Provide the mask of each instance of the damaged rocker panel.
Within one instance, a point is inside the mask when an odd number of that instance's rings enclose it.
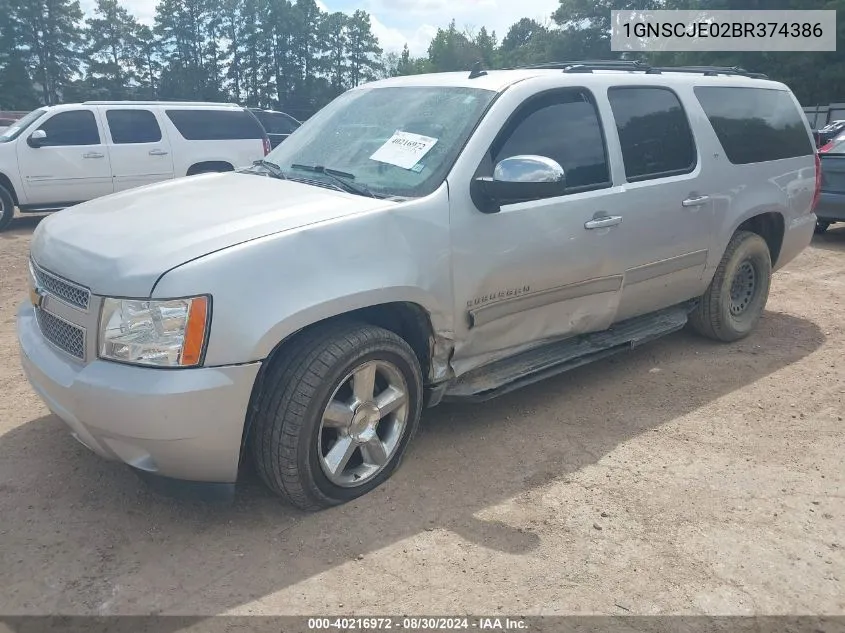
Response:
[[[622,351],[628,350],[683,328],[687,321],[689,312],[695,307],[697,301],[691,301],[652,313],[617,323],[608,330],[557,340],[471,371],[445,386],[439,395],[444,400],[484,401],[563,372]]]

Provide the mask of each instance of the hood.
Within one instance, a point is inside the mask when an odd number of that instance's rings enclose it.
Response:
[[[243,242],[339,217],[392,206],[395,202],[360,196],[301,183],[248,174],[228,173],[192,176],[107,196],[58,212],[44,219],[33,234],[31,256],[40,266],[72,281],[86,286],[99,295],[138,297],[149,296],[157,280],[163,273],[188,261]]]

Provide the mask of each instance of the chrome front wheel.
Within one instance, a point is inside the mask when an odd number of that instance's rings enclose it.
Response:
[[[400,370],[390,362],[378,360],[362,363],[340,381],[322,415],[317,441],[317,449],[322,470],[331,482],[341,487],[353,487],[365,484],[379,474],[386,466],[395,453],[406,429],[409,411],[407,383]]]
[[[315,509],[344,503],[365,494],[387,480],[399,465],[418,424],[422,407],[422,372],[419,360],[407,342],[392,332],[376,326],[352,323],[334,323],[308,330],[280,348],[267,364],[250,421],[249,440],[256,469],[269,488],[300,508]]]

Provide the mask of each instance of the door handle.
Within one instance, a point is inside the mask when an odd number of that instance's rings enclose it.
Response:
[[[103,153],[95,152],[91,152],[83,154],[83,158],[88,159],[96,159],[103,158],[104,154]]]
[[[598,216],[600,217],[595,217],[584,224],[585,229],[596,229],[609,227],[621,224],[622,222],[622,216]]]
[[[696,207],[701,206],[705,204],[710,200],[709,196],[703,195],[689,198],[682,201],[682,206],[687,208],[692,207]]]
[[[163,150],[158,149],[154,149],[149,151],[149,155],[152,156],[164,156],[168,154],[168,152]]]

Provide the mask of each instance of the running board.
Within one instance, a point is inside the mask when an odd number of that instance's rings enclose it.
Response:
[[[471,371],[457,379],[446,388],[442,401],[485,401],[575,368],[639,346],[683,328],[687,322],[689,312],[696,306],[694,301],[618,323],[607,330],[556,341],[489,364]]]
[[[81,203],[80,201],[72,202],[62,202],[46,205],[18,205],[18,209],[22,214],[29,213],[41,213],[61,211],[67,208]]]

